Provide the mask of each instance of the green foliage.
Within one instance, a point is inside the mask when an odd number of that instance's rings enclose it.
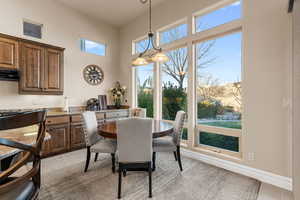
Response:
[[[170,120],[174,120],[178,111],[182,110],[186,111],[187,109],[187,95],[183,88],[181,88],[177,87],[170,83],[169,83],[163,87],[163,98],[162,103],[163,119]]]
[[[202,102],[198,102],[198,118],[201,119],[206,118],[204,119],[211,118],[216,118],[216,115],[221,114],[223,112],[223,108],[221,104],[219,102],[215,101],[216,102],[208,101],[200,101]]]
[[[151,92],[144,92],[143,90],[140,90],[139,94],[138,92],[138,107],[143,108],[145,108],[147,113],[147,117],[153,118],[153,93]]]
[[[205,132],[200,132],[200,144],[202,144],[212,146],[237,152],[239,151],[239,144],[238,139],[237,137],[227,136],[216,134]]]
[[[182,137],[183,140],[188,140],[188,129],[187,128],[183,128]]]

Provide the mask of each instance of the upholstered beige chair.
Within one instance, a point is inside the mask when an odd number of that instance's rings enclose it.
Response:
[[[125,177],[126,171],[134,171],[138,170],[148,171],[149,175],[149,197],[152,198],[152,148],[152,119],[132,118],[126,119],[117,121],[117,132],[118,138],[117,145],[118,149],[119,169],[118,198],[121,198],[121,192],[122,172]]]
[[[158,138],[153,140],[153,169],[155,169],[156,152],[173,152],[175,157],[175,160],[178,161],[179,166],[181,171],[182,171],[182,167],[180,151],[180,145],[182,134],[186,113],[183,111],[178,111],[176,115],[175,121],[174,124],[174,131],[172,135],[173,136],[167,136],[162,138]]]
[[[99,135],[98,130],[98,124],[96,116],[94,112],[88,111],[82,114],[84,125],[83,127],[85,136],[87,151],[86,165],[85,166],[84,172],[86,172],[88,168],[90,160],[91,153],[96,153],[95,158],[95,162],[97,161],[98,153],[110,153],[112,157],[112,171],[115,172],[115,153],[117,148],[117,144],[115,140],[105,139]]]
[[[129,116],[132,117],[146,118],[146,111],[148,111],[144,108],[133,108],[128,111],[130,112]]]

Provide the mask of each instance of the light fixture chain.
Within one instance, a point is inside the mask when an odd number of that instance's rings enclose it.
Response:
[[[152,0],[149,0],[149,20],[150,18],[149,23],[149,27],[151,34],[152,32],[152,7],[151,3],[152,5]]]

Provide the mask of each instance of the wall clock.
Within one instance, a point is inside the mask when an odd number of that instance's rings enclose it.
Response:
[[[102,70],[99,66],[95,65],[89,65],[85,67],[83,71],[83,74],[85,81],[91,85],[98,85],[102,83],[104,79],[104,74]]]

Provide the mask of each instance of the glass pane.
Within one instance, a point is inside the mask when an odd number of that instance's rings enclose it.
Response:
[[[103,56],[105,56],[106,52],[106,46],[103,44],[102,44],[92,41],[84,39],[82,39],[82,50],[85,52],[98,55]]]
[[[187,37],[188,33],[188,29],[187,24],[182,24],[176,27],[172,28],[160,33],[160,45],[169,43],[182,38]]]
[[[147,47],[149,42],[148,38],[145,39],[134,43],[135,47],[135,53],[140,53],[144,52],[144,51]],[[152,49],[153,48],[151,42],[150,45],[149,49]]]
[[[214,11],[207,14],[196,17],[195,23],[196,32],[199,32],[210,29],[215,27],[241,18],[242,12],[241,1],[236,1],[238,2],[232,3],[232,4]]]
[[[40,39],[42,38],[42,25],[39,25],[27,22],[24,21],[23,24],[23,34],[29,36],[34,37]]]
[[[177,49],[167,52],[167,54],[170,59],[167,63],[162,64],[162,115],[163,119],[170,120],[174,120],[176,116],[177,111],[184,110],[186,113],[187,109],[187,73],[188,69],[187,56],[187,47]]]
[[[137,95],[138,107],[143,108],[145,108],[147,113],[147,117],[149,117],[153,118],[153,64],[150,64],[150,65],[138,67],[136,69],[136,73]]]
[[[188,140],[188,129],[187,128],[183,128],[182,139],[183,140]]]
[[[218,38],[214,40],[207,41],[196,45],[197,84],[197,108],[198,124],[230,128],[241,129],[242,107],[242,102],[241,93],[242,89],[241,84],[241,48],[242,34],[240,33],[233,34]]]
[[[239,141],[238,137],[226,136],[212,133],[204,132],[200,132],[199,141],[200,144],[211,146],[215,147],[232,151],[239,152]]]

